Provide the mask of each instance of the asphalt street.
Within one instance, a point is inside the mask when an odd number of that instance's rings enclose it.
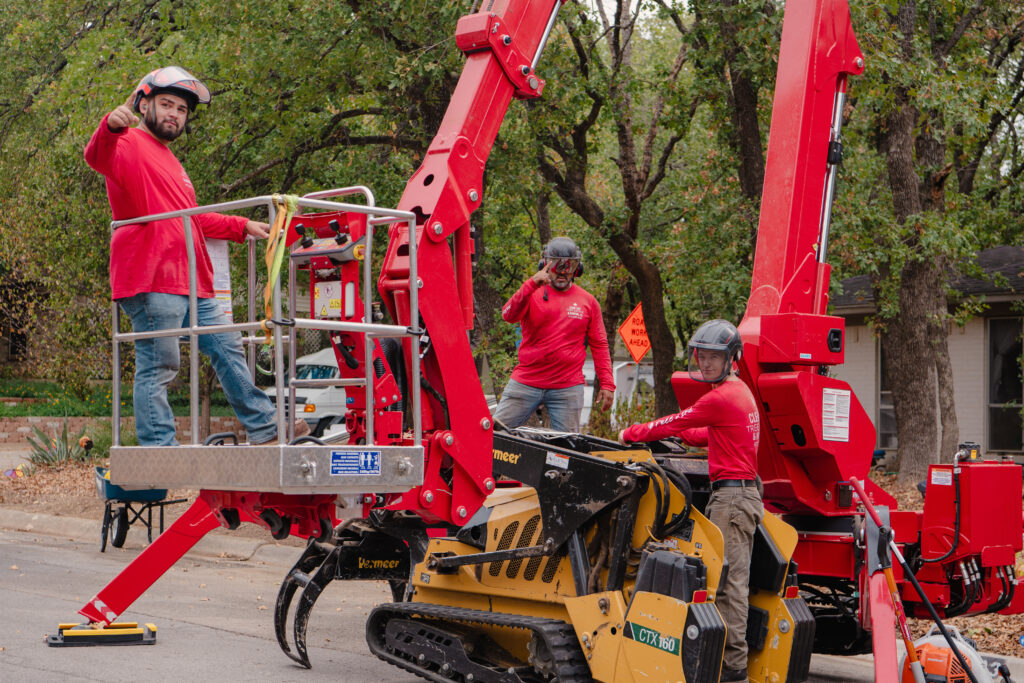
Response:
[[[273,632],[273,610],[279,584],[299,551],[294,548],[260,547],[248,561],[191,554],[179,562],[132,606],[121,619],[157,624],[157,643],[151,646],[52,648],[43,642],[59,623],[81,621],[77,611],[137,553],[137,549],[98,551],[98,543],[40,534],[0,531],[0,556],[3,562],[0,580],[4,616],[0,630],[0,681],[139,681],[347,681],[360,682],[409,680],[403,673],[372,656],[365,645],[362,626],[371,607],[390,596],[385,587],[374,582],[335,584],[326,590],[311,617],[307,642],[314,668],[308,671],[288,659],[279,649]],[[258,543],[249,541],[244,548],[228,547],[249,554]]]
[[[401,682],[418,680],[370,655],[363,634],[365,618],[375,604],[390,599],[386,584],[377,582],[338,582],[330,584],[313,610],[307,638],[313,668],[306,671],[280,651],[273,630],[274,604],[280,582],[300,552],[299,548],[214,531],[126,611],[121,620],[155,623],[158,629],[155,646],[52,648],[45,644],[46,635],[54,633],[59,622],[79,622],[78,610],[140,551],[145,540],[144,530],[132,527],[125,548],[98,552],[99,521],[31,514],[0,508],[0,596],[4,613],[0,625],[0,681],[290,681]],[[817,655],[813,658],[810,681],[874,681],[873,660],[869,657],[832,657]],[[1024,661],[1011,661],[1015,675],[1024,675]]]

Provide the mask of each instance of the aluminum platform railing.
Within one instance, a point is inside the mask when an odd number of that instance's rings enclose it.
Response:
[[[293,317],[284,325],[271,323],[276,395],[289,401],[278,400],[276,418],[278,433],[294,437],[291,421],[286,416],[295,416],[294,388],[304,381],[294,379],[298,335],[285,333],[285,328],[350,332],[367,336],[364,346],[364,378],[317,381],[317,385],[342,386],[363,385],[366,390],[366,444],[350,445],[303,443],[295,445],[252,445],[212,446],[199,444],[199,364],[198,345],[199,335],[226,332],[256,333],[263,328],[255,318],[256,263],[254,238],[248,238],[248,322],[206,326],[197,326],[196,258],[191,226],[193,215],[267,206],[271,224],[276,218],[275,196],[263,196],[111,222],[112,231],[128,225],[181,217],[186,242],[190,285],[188,327],[141,333],[121,332],[119,305],[112,301],[113,444],[110,450],[110,475],[112,483],[131,488],[190,488],[306,494],[348,494],[401,492],[423,483],[423,460],[419,355],[412,352],[410,391],[414,446],[381,446],[373,443],[373,337],[411,337],[413,349],[418,348],[419,330],[371,322],[373,285],[372,251],[374,226],[403,222],[414,236],[415,214],[375,206],[372,192],[367,187],[355,186],[310,194],[297,200],[299,209],[354,212],[367,215],[361,298],[364,303],[363,322],[346,322]],[[121,445],[120,422],[120,344],[164,336],[180,336],[188,338],[191,444],[162,447]],[[284,321],[280,279],[274,283],[272,299],[273,320]],[[417,282],[416,239],[409,239],[410,282]],[[289,314],[295,315],[295,270],[289,265]],[[414,286],[409,292],[411,321],[419,320],[417,290]],[[331,201],[327,198],[363,194],[366,205]],[[284,343],[289,345],[288,364],[289,389],[286,393]],[[242,339],[251,345],[263,339],[251,333]],[[253,353],[249,354],[250,372],[254,370]]]

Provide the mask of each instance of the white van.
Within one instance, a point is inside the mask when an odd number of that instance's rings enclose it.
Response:
[[[340,419],[343,427],[346,408],[346,394],[343,387],[310,388],[302,387],[295,390],[297,417],[302,417],[309,425],[313,436],[321,437],[336,419]],[[333,348],[329,347],[320,351],[296,359],[296,379],[332,379],[340,377],[340,373]],[[272,387],[265,392],[276,404],[276,389]]]
[[[344,418],[347,408],[345,391],[343,387],[312,388],[296,388],[297,415],[307,420],[313,436],[336,435],[339,429],[344,430]],[[622,361],[613,363],[613,371],[616,383],[615,401],[627,401],[634,391],[653,391],[653,365],[646,363],[639,365]],[[328,348],[296,359],[296,375],[298,379],[332,379],[340,376],[333,348]],[[582,367],[585,379],[584,405],[581,415],[581,426],[588,422],[593,401],[594,371],[593,361],[588,358]],[[497,401],[493,393],[485,396],[492,415],[496,409]],[[276,389],[272,387],[265,391],[272,401],[276,401]]]
[[[614,398],[615,403],[628,402],[631,396],[638,392],[644,393],[653,392],[653,363],[644,363],[638,364],[628,361],[617,361],[613,363],[613,375],[616,386]],[[582,427],[588,423],[593,401],[595,377],[594,363],[590,357],[584,362],[583,371],[585,380],[584,403],[580,423]]]

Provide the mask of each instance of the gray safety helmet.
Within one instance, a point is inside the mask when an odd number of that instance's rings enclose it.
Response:
[[[742,355],[742,340],[736,327],[731,323],[722,319],[716,319],[703,323],[692,336],[688,344],[687,351],[689,362],[689,373],[691,378],[697,381],[717,384],[726,378],[731,371],[733,362],[739,360]],[[705,378],[700,370],[697,358],[697,349],[720,351],[725,354],[725,363],[721,374],[715,378]]]
[[[560,266],[566,264],[569,268],[554,268],[552,272],[566,274],[573,278],[581,276],[583,272],[582,255],[581,250],[571,238],[559,236],[550,240],[544,248],[543,253],[543,259],[540,264],[540,268],[544,267],[544,261],[556,261]],[[566,273],[565,270],[572,270]]]

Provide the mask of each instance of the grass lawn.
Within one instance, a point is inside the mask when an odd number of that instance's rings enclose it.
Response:
[[[43,416],[61,416],[110,417],[112,410],[111,400],[112,386],[109,382],[94,384],[90,395],[84,399],[71,395],[60,385],[52,381],[25,379],[0,379],[0,417]],[[175,416],[187,416],[189,412],[189,394],[185,391],[170,394],[169,399]],[[211,415],[216,416],[232,416],[233,412],[221,391],[215,391],[211,398]],[[128,417],[133,415],[132,398],[132,385],[126,383],[121,386],[121,416]],[[4,402],[2,398],[21,398],[36,399],[31,402]]]

